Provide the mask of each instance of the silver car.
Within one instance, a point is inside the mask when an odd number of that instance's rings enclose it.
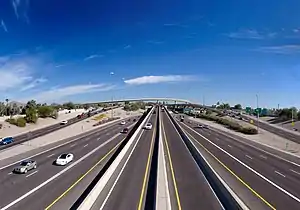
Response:
[[[19,173],[26,173],[30,170],[38,168],[37,167],[37,165],[36,161],[32,160],[24,160],[26,161],[22,161],[19,166],[18,165],[15,169],[14,167],[14,172]]]

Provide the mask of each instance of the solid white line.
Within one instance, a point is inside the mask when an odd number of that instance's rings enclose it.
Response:
[[[284,177],[287,177],[285,175],[277,171],[274,172]]]
[[[262,155],[260,155],[261,158],[266,159],[267,159],[267,157]]]
[[[86,147],[89,145],[87,144],[85,145],[83,146]]]
[[[76,143],[70,146],[71,148],[77,145]]]
[[[54,153],[52,154],[47,156],[48,158],[54,156],[55,154]]]
[[[37,173],[38,171],[39,170],[35,171],[32,173],[26,176],[27,177],[29,177]]]
[[[7,205],[2,208],[1,210],[5,210],[13,206],[24,199],[32,194],[55,179],[57,178],[82,161],[90,156],[98,150],[113,140],[121,134],[117,134],[111,138],[88,153],[64,169],[47,180],[31,190],[25,194],[21,196]]]
[[[253,159],[251,156],[247,155],[244,156],[248,157],[246,158]]]
[[[98,209],[101,210],[104,208],[104,207],[111,194],[113,191],[113,190],[122,174],[124,170],[127,165],[128,161],[129,161],[131,156],[140,140],[141,137],[144,132],[144,130],[142,130],[142,131],[136,142],[134,146],[130,152],[129,155],[126,160],[122,168],[121,169],[121,170],[113,184],[109,191],[100,208]]]
[[[79,137],[69,141],[63,143],[56,146],[50,148],[38,153],[25,158],[19,160],[9,164],[2,167],[0,167],[0,170],[4,169],[11,166],[24,160],[30,159],[37,156],[53,150],[63,146],[69,144],[78,140],[82,138],[84,138],[84,135],[83,137]],[[106,128],[108,128],[114,125],[118,122],[120,121],[120,119],[118,120],[109,122],[103,126],[104,127],[99,127],[104,129],[98,130],[99,129],[92,130],[92,132],[86,135],[92,135],[104,130],[105,128],[104,126],[108,126]],[[72,138],[71,136],[70,138]]]
[[[296,171],[292,169],[289,170],[291,171],[299,175],[300,175],[300,172]]]
[[[243,162],[220,147],[208,139],[204,136],[190,128],[191,127],[184,125],[187,127],[195,133],[198,134],[198,135],[223,152],[236,161],[255,174],[273,186],[282,192],[289,196],[295,200],[300,203],[300,199],[289,192],[278,185],[261,174]]]
[[[232,148],[231,144],[230,146],[229,144],[228,147]]]

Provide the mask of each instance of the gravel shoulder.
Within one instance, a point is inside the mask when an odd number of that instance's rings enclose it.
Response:
[[[233,134],[257,143],[267,145],[274,148],[293,154],[300,157],[300,145],[296,143],[278,136],[271,133],[262,129],[260,129],[259,134],[253,135],[249,135],[243,134],[239,132],[236,132],[214,122],[198,118],[189,117],[188,119],[191,120],[198,122],[201,124],[205,124],[211,127],[213,127],[230,134]]]

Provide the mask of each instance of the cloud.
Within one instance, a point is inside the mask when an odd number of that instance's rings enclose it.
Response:
[[[298,33],[299,31],[299,29],[294,29],[292,30],[294,33]]]
[[[124,82],[129,85],[136,85],[153,84],[160,83],[175,82],[179,82],[190,81],[195,79],[197,78],[193,76],[181,75],[166,75],[164,76],[144,76],[126,80]]]
[[[60,65],[56,65],[55,68],[60,68],[68,65],[66,64],[58,64]]]
[[[152,44],[163,44],[164,42],[163,41],[149,40],[148,39],[147,43]]]
[[[29,9],[30,0],[11,0],[12,5],[16,16],[18,20],[19,19],[25,19],[26,22],[29,23],[29,19],[27,14]]]
[[[88,61],[88,60],[96,58],[103,57],[103,55],[93,54],[95,55],[91,55],[85,58],[84,57],[84,61]]]
[[[48,90],[40,92],[39,93],[35,95],[30,97],[30,98],[38,101],[39,102],[52,102],[56,100],[62,99],[69,96],[78,95],[82,94],[95,92],[108,91],[114,89],[115,87],[114,85],[102,84],[79,84],[81,85],[77,85],[62,87],[55,87],[51,88]],[[29,99],[22,99],[22,101],[26,101]]]
[[[126,45],[124,48],[124,49],[128,49],[131,48],[131,45]]]
[[[180,23],[167,23],[163,24],[163,26],[168,27],[182,27],[187,28],[188,26],[189,25],[185,25]]]
[[[285,54],[291,54],[300,53],[300,45],[282,45],[278,46],[275,46],[261,47],[255,50],[268,53]]]
[[[2,20],[1,21],[1,26],[5,32],[8,32],[5,22]]]
[[[237,32],[233,32],[225,35],[229,37],[229,38],[238,39],[254,39],[258,40],[260,39],[275,38],[278,34],[275,32],[260,32],[256,30],[250,29],[242,29]]]
[[[43,78],[39,78],[37,79],[36,79],[32,81],[28,84],[22,87],[21,90],[21,91],[25,91],[31,89],[32,89],[41,84],[42,83],[47,82],[47,79]]]
[[[114,72],[110,72],[110,75],[114,75]]]

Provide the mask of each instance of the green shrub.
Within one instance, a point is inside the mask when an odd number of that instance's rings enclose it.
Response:
[[[18,119],[17,117],[16,124],[18,127],[25,127],[26,125],[26,119],[25,121],[24,117],[19,117]]]
[[[16,125],[16,119],[14,118],[9,118],[5,120],[7,122],[11,124]]]
[[[253,135],[254,134],[258,134],[258,132],[256,128],[248,127],[242,127],[240,131],[241,132],[245,134],[249,134]]]

